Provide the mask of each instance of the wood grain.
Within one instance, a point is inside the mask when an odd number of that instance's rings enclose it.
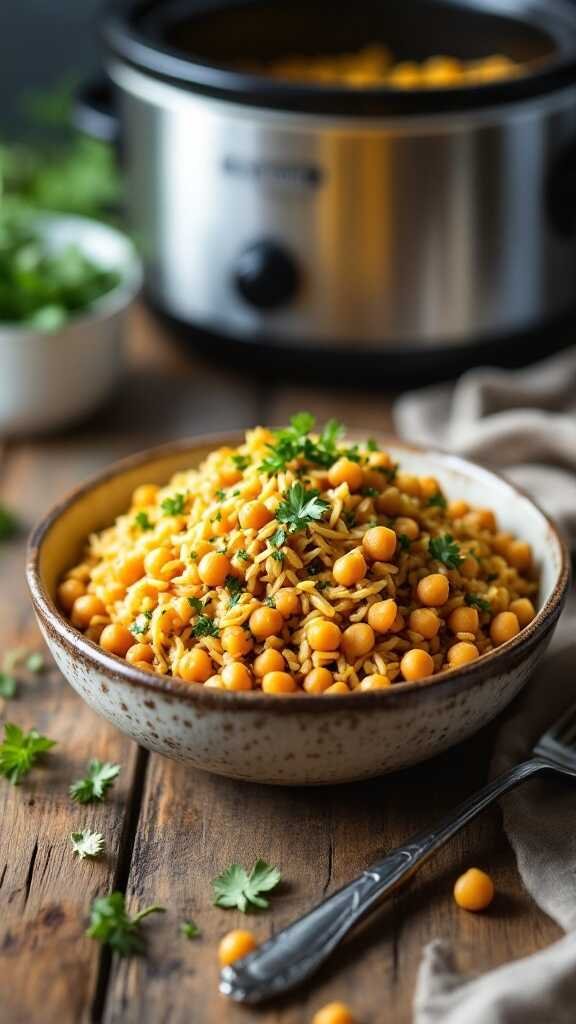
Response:
[[[345,947],[305,990],[273,1006],[248,1010],[226,1002],[217,994],[216,944],[223,933],[241,923],[264,939],[462,798],[485,779],[492,740],[490,729],[454,752],[410,771],[359,785],[316,789],[279,789],[232,783],[141,752],[84,706],[54,669],[43,675],[23,677],[18,698],[0,709],[1,718],[40,728],[60,744],[18,789],[0,781],[0,1019],[3,1024],[74,1024],[88,1020],[110,1024],[239,1024],[252,1020],[269,1024],[306,1024],[314,1010],[333,997],[348,1001],[364,1024],[408,1024],[422,944],[439,935],[455,943],[465,969],[480,970],[529,953],[556,939],[559,932],[522,890],[497,809],[485,814],[447,847]],[[119,395],[96,417],[65,435],[8,445],[0,461],[1,499],[21,512],[25,529],[68,489],[103,464],[136,449],[174,437],[268,421],[279,423],[299,409],[310,409],[322,420],[334,415],[361,430],[391,429],[390,400],[348,391],[261,385],[184,355],[139,311],[132,322],[127,376]],[[87,909],[94,894],[125,887],[131,908],[158,901],[168,912],[145,922],[149,955],[133,961],[113,961],[84,935]],[[233,860],[250,866],[259,855],[280,867],[285,875],[270,912],[247,917],[213,907],[210,880]],[[0,547],[0,626],[3,651],[21,644],[37,648],[39,642],[22,576],[23,544],[21,540]],[[121,762],[123,770],[109,802],[83,810],[71,804],[66,790],[91,755]],[[499,895],[488,914],[472,916],[456,909],[451,893],[456,874],[473,863],[491,870]],[[109,853],[101,863],[76,862],[69,846],[69,832],[85,823],[107,834]],[[202,937],[190,942],[179,934],[179,923],[191,916],[202,928]]]

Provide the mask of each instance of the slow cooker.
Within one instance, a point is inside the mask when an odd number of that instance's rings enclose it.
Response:
[[[415,353],[518,338],[572,313],[576,307],[576,5],[568,0],[296,0],[285,2],[197,0],[119,0],[106,13],[104,26],[109,74],[118,97],[122,155],[130,221],[144,253],[148,292],[156,308],[210,337],[268,346],[288,352]],[[404,90],[385,86],[353,89],[338,84],[286,82],[246,68],[259,60],[294,55],[334,54],[380,41],[399,58],[422,59],[446,52],[465,61],[499,53],[519,63],[523,72],[509,79],[456,87]]]

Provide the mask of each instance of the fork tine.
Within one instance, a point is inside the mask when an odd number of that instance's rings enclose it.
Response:
[[[574,704],[555,722],[551,726],[541,738],[541,740],[547,738],[563,745],[572,745],[576,740],[576,704]]]

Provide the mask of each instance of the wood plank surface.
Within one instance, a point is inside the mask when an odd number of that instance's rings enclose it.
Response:
[[[311,789],[258,787],[213,777],[141,751],[92,713],[74,694],[54,668],[37,677],[24,673],[16,700],[0,703],[0,720],[40,728],[60,744],[18,789],[0,780],[0,1021],[4,1024],[74,1024],[91,1021],[121,1024],[238,1024],[250,1020],[271,1024],[307,1024],[314,1010],[333,997],[348,1001],[364,1024],[410,1022],[414,982],[424,942],[441,935],[456,944],[464,967],[478,971],[541,948],[559,935],[557,927],[537,909],[521,887],[497,808],[487,813],[451,843],[347,945],[304,991],[264,1009],[237,1007],[218,996],[216,946],[223,932],[242,924],[264,939],[356,874],[376,857],[443,813],[485,779],[492,740],[491,730],[436,760],[394,776],[350,786]],[[172,438],[267,421],[280,423],[296,410],[308,408],[323,420],[334,414],[356,429],[391,429],[390,400],[353,391],[264,384],[184,355],[146,315],[138,311],[132,322],[128,371],[120,394],[96,417],[65,435],[7,445],[0,461],[0,500],[19,511],[27,528],[55,500],[97,468],[126,453]],[[148,956],[116,963],[84,936],[87,910],[93,897],[117,887],[125,889],[132,908],[158,901],[168,912],[147,922]],[[285,875],[269,913],[247,917],[212,907],[210,880],[233,860],[249,866],[259,855],[280,867]],[[0,635],[2,651],[22,645],[37,649],[40,643],[23,581],[23,538],[0,546]],[[83,810],[70,803],[66,789],[92,755],[122,763],[120,779],[107,803]],[[451,893],[456,874],[471,864],[488,867],[495,879],[499,897],[487,915],[467,915],[456,908]],[[101,863],[79,863],[72,855],[68,833],[84,823],[106,833],[109,851]],[[189,942],[179,934],[179,922],[191,916],[202,928],[202,938]]]

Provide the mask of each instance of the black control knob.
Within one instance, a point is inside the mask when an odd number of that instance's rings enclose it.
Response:
[[[266,239],[247,246],[240,255],[234,270],[234,280],[237,290],[246,302],[259,309],[266,310],[276,309],[288,304],[296,295],[299,284],[299,273],[295,262],[289,253],[277,243]]]

